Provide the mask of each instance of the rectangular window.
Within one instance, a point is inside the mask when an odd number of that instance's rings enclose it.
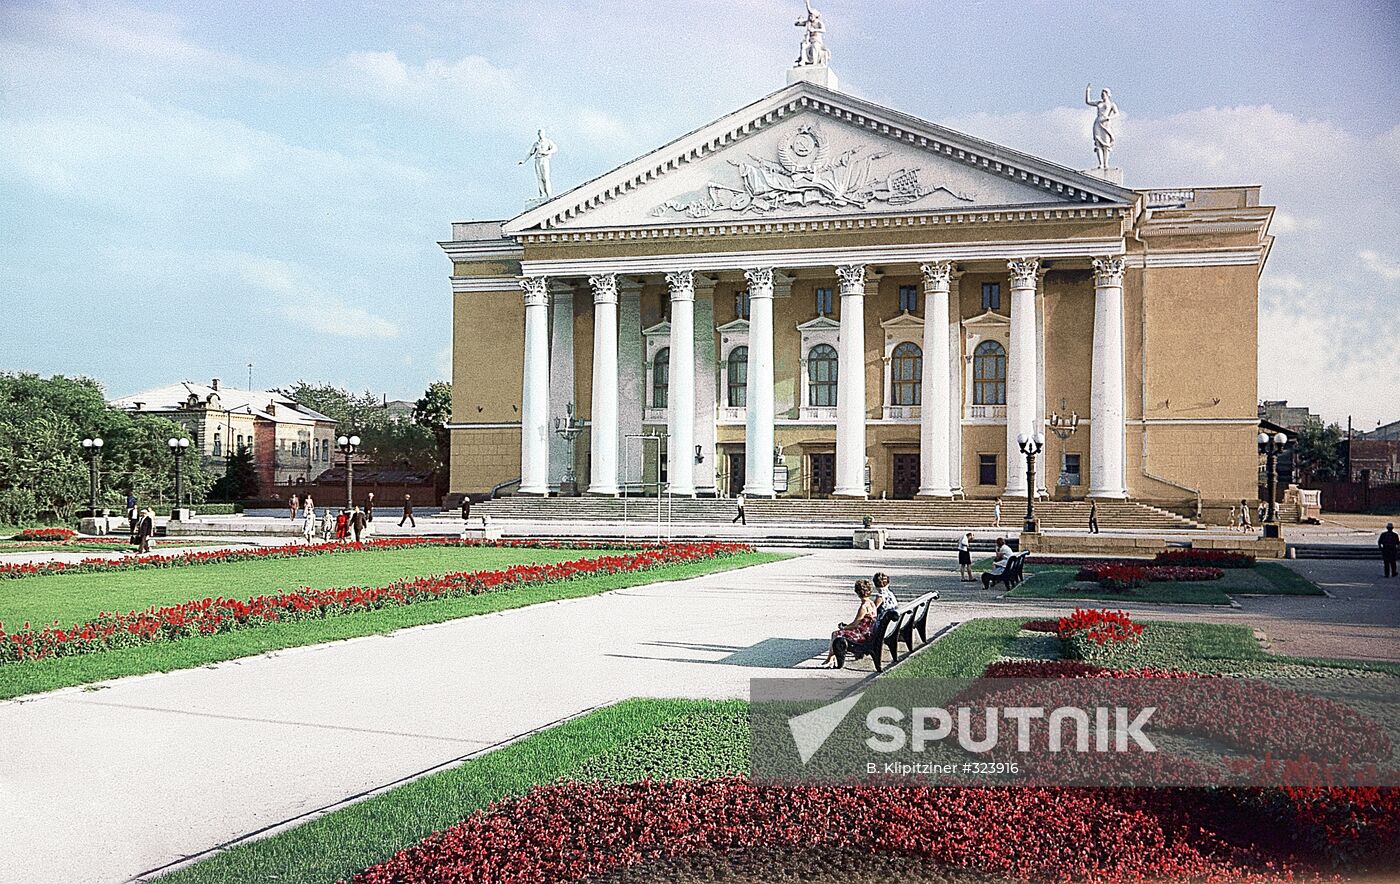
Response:
[[[1001,303],[1000,284],[995,282],[983,283],[982,288],[982,308],[985,310],[995,310],[1000,309]]]
[[[735,300],[736,317],[747,320],[750,316],[750,293],[746,290],[736,293]]]
[[[998,456],[995,454],[979,454],[979,476],[978,480],[980,485],[989,485],[994,486],[998,484],[997,469]]]
[[[899,309],[903,312],[916,312],[918,308],[917,303],[917,287],[912,285],[899,286],[898,292],[899,302]]]
[[[1065,453],[1063,456],[1061,484],[1066,485],[1081,485],[1081,455],[1077,453]]]
[[[833,289],[829,288],[818,288],[815,290],[816,310],[818,316],[829,316],[833,311]]]

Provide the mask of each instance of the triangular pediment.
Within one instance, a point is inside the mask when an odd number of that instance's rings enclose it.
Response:
[[[922,329],[924,323],[923,319],[905,311],[899,315],[881,322],[881,326],[887,330],[916,329]]]
[[[716,331],[720,333],[735,332],[747,332],[749,328],[749,320],[742,318],[737,318],[717,327]]]
[[[642,334],[647,337],[660,336],[669,336],[671,328],[669,320],[664,320],[648,328],[642,330]]]
[[[855,216],[1129,204],[1134,192],[1106,181],[813,84],[800,81],[507,221],[505,233],[552,229],[582,230],[827,218]]]
[[[840,325],[839,321],[829,316],[823,315],[796,325],[797,330],[801,332],[809,332],[835,330],[839,331]]]
[[[967,328],[976,328],[1009,327],[1011,319],[1007,316],[992,310],[988,310],[977,316],[963,320],[963,326]]]

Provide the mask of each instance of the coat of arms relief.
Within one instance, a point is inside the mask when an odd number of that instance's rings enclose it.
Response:
[[[721,212],[765,214],[782,210],[818,206],[830,208],[865,208],[874,202],[896,206],[908,204],[941,190],[957,201],[973,202],[974,196],[941,185],[931,186],[920,181],[920,168],[901,168],[881,172],[877,162],[891,155],[889,151],[871,151],[861,147],[845,149],[833,157],[831,143],[818,126],[805,123],[783,136],[777,147],[777,162],[750,155],[750,161],[726,161],[738,170],[737,183],[709,182],[703,196],[689,200],[679,199],[666,202],[652,210],[654,217],[677,211],[691,218],[705,218]]]

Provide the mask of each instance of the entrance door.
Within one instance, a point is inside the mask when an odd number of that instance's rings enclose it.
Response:
[[[745,451],[741,448],[736,450],[730,450],[727,455],[728,461],[728,487],[729,495],[733,497],[744,490],[746,474]]]
[[[893,457],[893,468],[892,497],[896,499],[913,499],[918,491],[920,479],[920,456],[916,454],[905,454],[895,453]]]
[[[810,492],[815,495],[830,495],[834,490],[834,475],[835,453],[812,453],[810,457]]]

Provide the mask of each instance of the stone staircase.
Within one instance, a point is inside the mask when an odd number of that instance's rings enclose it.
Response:
[[[787,525],[818,524],[834,527],[859,527],[864,516],[871,516],[877,525],[928,528],[989,528],[994,524],[992,501],[907,500],[849,500],[785,498],[747,501],[746,515],[750,525]],[[510,520],[613,522],[655,522],[659,519],[657,498],[549,498],[509,497],[474,505],[471,514]],[[1151,531],[1179,531],[1200,529],[1200,524],[1157,507],[1126,501],[1101,501],[1098,506],[1099,525],[1102,531],[1144,530]],[[737,514],[734,501],[729,499],[660,499],[660,521],[674,523],[726,524]],[[1036,513],[1043,529],[1085,529],[1088,522],[1089,502],[1044,501],[1036,504]],[[1024,514],[1024,500],[1004,500],[1001,526],[1018,529]]]

